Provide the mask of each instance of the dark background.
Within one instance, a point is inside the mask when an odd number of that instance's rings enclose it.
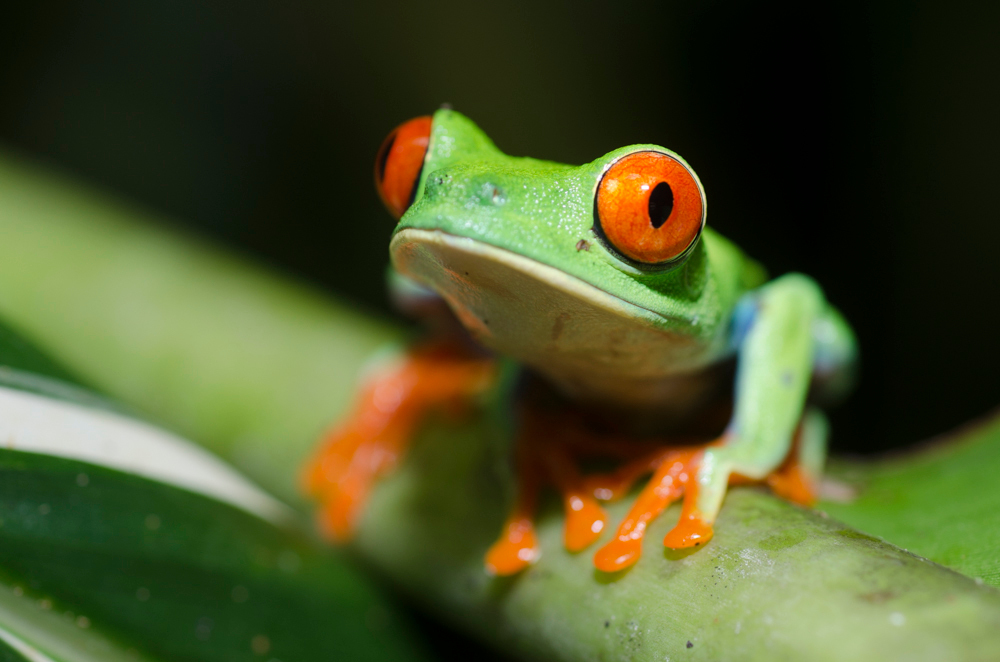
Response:
[[[178,0],[119,2],[20,4],[0,20],[0,143],[162,213],[177,224],[376,310],[388,310],[382,279],[392,223],[377,201],[371,181],[372,159],[381,140],[397,123],[448,102],[473,118],[508,152],[581,164],[625,144],[651,141],[677,150],[698,170],[709,196],[709,223],[767,264],[774,274],[798,269],[815,276],[859,331],[864,377],[855,396],[834,415],[834,445],[842,451],[876,450],[913,443],[979,415],[1000,403],[1000,346],[997,342],[1000,224],[997,200],[1000,103],[1000,3],[833,3],[823,8],[758,2],[474,2],[230,3]]]

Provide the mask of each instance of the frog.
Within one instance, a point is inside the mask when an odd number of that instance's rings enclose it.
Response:
[[[689,554],[711,541],[727,490],[734,484],[757,483],[804,507],[815,503],[821,484],[830,426],[821,406],[844,397],[855,380],[859,352],[854,331],[812,278],[796,272],[770,279],[764,267],[708,226],[705,188],[692,167],[674,151],[651,143],[618,148],[581,167],[504,154],[472,120],[447,106],[396,127],[381,146],[375,164],[376,190],[396,223],[390,241],[389,291],[400,308],[427,323],[428,335],[373,367],[363,381],[354,408],[329,432],[303,473],[305,486],[320,501],[319,520],[334,540],[349,541],[375,483],[399,463],[431,411],[460,410],[494,389],[507,389],[514,432],[504,460],[513,467],[516,489],[496,542],[483,552],[486,572],[514,576],[541,558],[534,521],[541,489],[553,485],[564,502],[564,545],[571,553],[583,552],[606,534],[610,524],[604,504],[637,493],[627,515],[593,557],[595,568],[608,574],[626,570],[639,560],[648,526],[671,504],[680,500],[679,522],[664,536],[666,548]]]

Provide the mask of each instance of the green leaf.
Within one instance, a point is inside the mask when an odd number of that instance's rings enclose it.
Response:
[[[240,509],[173,486],[83,462],[39,454],[0,450],[0,565],[3,577],[0,602],[0,626],[10,629],[21,619],[31,620],[36,628],[25,628],[20,637],[56,659],[90,659],[59,646],[60,632],[52,630],[42,617],[63,621],[81,634],[96,633],[124,660],[132,649],[162,660],[412,660],[416,651],[406,640],[406,626],[395,617],[390,606],[332,555],[293,530],[283,530]]]
[[[1,640],[0,641],[0,662],[30,662],[18,652],[9,645]]]
[[[0,387],[6,387],[35,393],[96,408],[107,409],[113,411],[128,411],[125,407],[108,399],[97,393],[90,387],[0,320]]]
[[[403,616],[341,557],[303,533],[294,514],[232,472],[211,455],[174,436],[124,415],[121,407],[86,388],[59,365],[6,325],[0,324],[0,502],[0,660],[102,662],[156,660],[412,660],[426,657]]]
[[[1000,484],[996,477],[1000,465],[1000,416],[994,416],[936,441],[918,451],[867,462],[835,462],[830,472],[855,487],[859,497],[848,503],[824,503],[821,507],[834,516],[861,530],[879,537],[993,586],[1000,586]]]
[[[47,377],[80,386],[85,386],[80,380],[5,324],[0,323],[0,365],[7,369],[14,369],[19,371]]]

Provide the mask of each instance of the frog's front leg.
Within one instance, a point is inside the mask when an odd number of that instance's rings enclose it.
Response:
[[[747,297],[737,309],[734,340],[737,344],[738,362],[733,416],[719,444],[706,448],[697,462],[696,478],[686,487],[680,523],[665,536],[664,545],[678,550],[704,544],[712,537],[713,525],[722,503],[731,475],[736,474],[754,481],[765,480],[781,466],[791,449],[801,420],[805,437],[797,455],[799,478],[816,481],[821,467],[825,429],[815,418],[802,416],[817,357],[845,349],[847,354],[853,352],[853,339],[836,312],[827,305],[819,288],[811,279],[799,274],[790,274],[774,281]],[[781,490],[782,480],[772,481]],[[846,354],[837,361],[850,360]]]

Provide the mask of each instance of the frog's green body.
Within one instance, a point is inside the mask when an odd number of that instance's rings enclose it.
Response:
[[[841,391],[856,353],[853,333],[810,278],[795,273],[767,282],[764,270],[728,241],[704,226],[704,194],[695,174],[676,154],[654,144],[625,147],[579,167],[504,155],[468,118],[445,108],[437,112],[428,128],[429,140],[409,206],[395,204],[402,215],[389,247],[394,267],[403,277],[443,298],[470,335],[488,349],[533,368],[570,399],[608,406],[622,415],[676,421],[697,410],[711,392],[713,367],[735,356],[737,365],[733,414],[723,438],[663,480],[685,482],[685,516],[691,526],[679,527],[665,541],[671,547],[685,547],[706,542],[732,473],[759,481],[773,474],[789,454],[799,429],[796,462],[812,480],[818,478],[824,456],[826,425],[819,411],[805,407],[811,384],[824,383]],[[665,220],[654,221],[652,184],[608,184],[602,179],[638,154],[641,159],[661,159],[687,171],[687,180],[671,194],[699,196],[694,237],[673,261],[643,262],[629,257],[606,235],[599,196],[608,189],[616,210],[631,209],[614,191],[634,187],[641,208],[639,234],[659,231]],[[507,558],[532,558],[510,521]],[[618,535],[627,547],[642,535],[624,525]],[[622,568],[628,553],[598,567]]]
[[[810,279],[794,273],[764,286],[764,270],[724,238],[707,229],[684,264],[667,271],[642,270],[618,258],[594,236],[594,196],[602,174],[621,156],[641,150],[669,151],[649,144],[622,148],[580,167],[506,156],[467,118],[449,109],[435,114],[431,138],[414,202],[398,224],[390,249],[396,268],[442,295],[472,335],[487,347],[526,363],[552,379],[565,393],[591,400],[672,410],[675,402],[689,399],[679,392],[677,376],[688,376],[738,352],[740,366],[729,444],[709,452],[700,476],[702,509],[713,518],[731,470],[757,479],[768,473],[787,455],[794,430],[801,419],[809,384],[817,369],[843,373],[855,355],[853,334]]]
[[[594,195],[602,173],[621,156],[643,149],[666,150],[649,144],[622,148],[580,167],[504,155],[473,123],[455,111],[443,110],[435,114],[431,139],[415,201],[398,225],[391,246],[394,266],[442,295],[475,338],[492,349],[527,363],[553,380],[571,395],[632,407],[670,407],[677,375],[689,375],[734,353],[732,321],[737,302],[766,281],[764,269],[725,239],[707,227],[688,259],[676,269],[644,271],[623,262],[594,236]],[[846,364],[854,350],[850,332],[834,311],[827,316],[837,336],[834,363]]]

